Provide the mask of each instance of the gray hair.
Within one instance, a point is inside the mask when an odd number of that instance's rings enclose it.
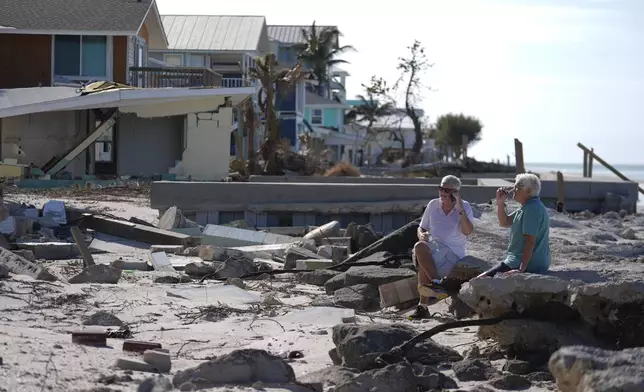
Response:
[[[539,178],[537,175],[530,173],[523,173],[517,175],[515,179],[515,185],[525,189],[529,191],[532,196],[539,196],[541,189],[541,183]]]
[[[461,180],[457,177],[453,175],[446,175],[441,181],[441,185],[450,185],[453,189],[458,190],[460,190],[461,186]]]

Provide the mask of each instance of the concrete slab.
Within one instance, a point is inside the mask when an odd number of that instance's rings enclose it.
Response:
[[[176,272],[171,262],[167,256],[165,252],[151,252],[149,258],[150,263],[156,271],[169,272]]]
[[[76,258],[80,256],[80,251],[75,243],[57,242],[18,242],[14,244],[19,248],[32,251],[36,259],[55,260],[64,260]]]
[[[110,253],[129,254],[136,254],[145,252],[150,249],[150,245],[145,243],[131,240],[102,233],[95,233],[94,239],[92,241],[89,246],[91,250],[101,251]]]
[[[317,269],[322,269],[330,267],[334,265],[334,262],[330,259],[302,259],[296,261],[296,269],[310,269],[312,270]]]
[[[284,236],[258,231],[242,229],[232,227],[216,225],[207,225],[204,231],[202,241],[202,245],[212,245],[226,247],[235,247],[257,245],[264,245],[290,243],[296,240],[292,237],[288,236]]]
[[[168,296],[186,299],[195,302],[202,302],[215,304],[219,303],[231,306],[257,303],[261,302],[262,298],[260,294],[244,290],[233,285],[224,285],[220,286],[210,286],[175,289],[166,290]]]

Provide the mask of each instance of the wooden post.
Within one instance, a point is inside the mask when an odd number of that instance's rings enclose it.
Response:
[[[510,166],[510,155],[508,154],[506,155],[507,161],[507,166]]]
[[[84,237],[78,226],[72,226],[70,229],[73,238],[83,258],[84,266],[86,268],[95,265],[94,261],[88,246],[85,242]]]
[[[589,154],[588,153],[584,151],[583,154],[583,177],[588,177],[588,158]]]
[[[633,182],[612,166],[606,162],[594,153],[594,149],[590,149],[590,150],[580,143],[576,145],[583,150],[589,152],[590,160],[595,159],[613,173],[621,179],[629,182]],[[640,193],[644,194],[644,190],[640,185],[638,188]]]
[[[591,148],[589,156],[588,163],[587,173],[589,178],[592,178],[592,174],[594,155],[594,150],[595,149]]]
[[[560,213],[564,212],[564,202],[565,194],[564,183],[564,179],[563,174],[559,171],[558,170],[556,174],[557,176],[557,194],[556,211]]]
[[[515,148],[515,155],[516,173],[519,174],[524,173],[525,171],[523,152],[522,144],[519,140],[515,138],[514,140]]]

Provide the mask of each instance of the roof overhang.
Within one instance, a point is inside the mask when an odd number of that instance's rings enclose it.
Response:
[[[44,112],[67,111],[106,108],[117,108],[122,112],[135,113],[140,117],[161,117],[211,111],[218,109],[229,99],[232,105],[237,105],[254,93],[254,87],[246,88],[163,88],[123,89],[92,93],[87,95],[48,101],[36,102],[25,105],[12,106],[0,109],[0,118],[10,117]]]
[[[137,34],[140,32],[144,24],[147,27],[150,38],[148,44],[149,48],[152,49],[163,50],[168,48],[169,43],[165,32],[156,1],[152,1],[138,29]]]
[[[133,36],[137,35],[137,31],[94,31],[86,30],[88,31],[78,30],[42,30],[22,29],[18,29],[11,27],[0,27],[0,34],[9,34],[32,35],[89,35],[112,36]]]

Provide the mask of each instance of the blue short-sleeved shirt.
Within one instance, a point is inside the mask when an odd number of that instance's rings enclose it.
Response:
[[[526,272],[535,273],[541,273],[545,272],[549,269],[551,262],[551,255],[549,243],[549,217],[547,209],[538,197],[535,197],[530,199],[519,209],[510,214],[512,221],[512,225],[510,229],[508,252],[505,262],[510,268],[515,269],[520,268],[525,245],[525,239],[524,235],[528,234],[536,237],[536,241],[531,258],[527,267]]]

